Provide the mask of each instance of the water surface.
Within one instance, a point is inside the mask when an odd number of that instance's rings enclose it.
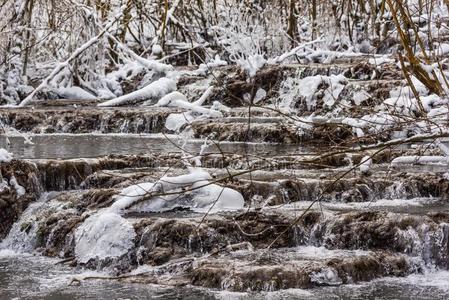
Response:
[[[111,154],[124,155],[134,155],[148,153],[179,153],[183,149],[194,154],[198,154],[205,141],[197,140],[189,140],[185,143],[174,135],[146,134],[147,135],[129,134],[42,134],[30,136],[32,140],[33,144],[27,144],[22,136],[0,136],[0,148],[4,148],[13,153],[15,158],[38,159],[49,158],[54,159],[59,158],[63,159],[74,158],[88,158],[102,156]],[[226,142],[221,142],[217,144],[211,144],[206,147],[205,153],[230,153],[260,155],[266,156],[283,155],[295,153],[299,153],[298,145],[289,145],[258,143]],[[9,145],[8,147],[7,138],[9,139]]]
[[[102,280],[84,281],[79,285],[69,285],[73,278],[89,274],[82,271],[56,264],[58,260],[38,256],[24,255],[19,255],[0,250],[0,300],[21,299],[65,300],[78,299],[178,299],[240,299],[244,300],[255,299],[283,299],[287,300],[300,299],[306,300],[317,299],[333,300],[342,299],[370,299],[374,300],[413,299],[420,300],[449,299],[449,271],[430,272],[426,274],[411,275],[404,278],[384,278],[365,283],[345,285],[334,287],[324,287],[311,290],[292,289],[274,292],[256,293],[236,293],[224,291],[208,290],[202,288],[188,287],[167,287],[149,284],[133,284]],[[89,275],[100,275],[91,271]]]

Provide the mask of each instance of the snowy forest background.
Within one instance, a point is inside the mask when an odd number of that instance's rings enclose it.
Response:
[[[237,64],[252,75],[265,64],[331,62],[337,58],[363,54],[378,58],[380,54],[394,54],[413,84],[421,83],[432,93],[441,95],[448,89],[444,76],[445,60],[439,59],[449,51],[449,46],[445,42],[448,34],[446,1],[389,1],[383,0],[357,1],[349,0],[317,1],[282,1],[184,1],[75,1],[3,0],[0,6],[0,98],[2,104],[25,105],[33,98],[91,98],[110,99],[124,95],[123,82],[145,71],[168,72],[170,66],[187,66]],[[158,78],[147,74],[138,86],[143,87]]]

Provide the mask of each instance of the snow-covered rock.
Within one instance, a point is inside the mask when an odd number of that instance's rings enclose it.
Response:
[[[371,168],[372,162],[372,158],[370,156],[366,156],[362,158],[361,163],[359,167],[361,173],[365,174],[369,173]]]
[[[230,210],[237,210],[243,208],[244,204],[244,199],[240,192],[230,188],[220,186],[216,184],[212,184],[207,181],[200,181],[192,185],[193,193],[193,199],[195,208],[202,209],[211,209],[211,211]]]
[[[152,54],[156,56],[158,56],[162,54],[163,52],[163,50],[161,46],[157,44],[154,44],[152,47]]]
[[[155,183],[148,182],[132,185],[122,190],[109,210],[119,213],[133,206],[146,196],[144,203],[138,203],[138,210],[145,211],[163,211],[178,206],[188,207],[201,210],[208,209],[213,206],[213,211],[239,209],[244,207],[244,198],[238,191],[225,187],[216,184],[210,183],[211,175],[206,171],[201,168],[189,168],[189,173],[177,176],[165,176]],[[183,190],[189,191],[186,195]]]
[[[2,148],[0,148],[0,163],[3,162],[10,162],[13,158],[13,154]]]
[[[245,59],[241,59],[237,60],[237,62],[241,67],[243,69],[246,71],[249,77],[254,77],[259,69],[263,67],[267,62],[267,60],[263,57],[264,56],[259,54],[257,55],[252,55]]]
[[[12,176],[10,180],[10,185],[13,186],[16,191],[17,196],[19,197],[23,196],[26,192],[25,188],[18,183],[16,178],[14,177],[16,176]]]

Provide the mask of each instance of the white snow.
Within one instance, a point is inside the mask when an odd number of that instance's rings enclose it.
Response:
[[[319,75],[306,77],[301,79],[299,77],[288,77],[281,85],[279,96],[280,101],[279,106],[283,109],[292,110],[298,100],[303,100],[305,103],[308,111],[313,111],[317,104],[317,100],[316,95],[322,83],[328,85],[324,90],[324,95],[322,99],[326,107],[332,107],[335,103],[347,83],[347,79],[341,74],[339,75],[323,76]]]
[[[26,192],[25,188],[19,184],[18,183],[15,177],[16,176],[12,176],[10,180],[10,185],[14,187],[16,191],[18,197],[19,197],[23,196]]]
[[[372,164],[372,158],[370,156],[366,156],[362,158],[360,166],[359,165],[360,172],[365,173],[369,172]]]
[[[155,106],[164,106],[181,108],[183,109],[212,117],[222,117],[222,114],[218,111],[213,110],[205,108],[195,103],[191,103],[187,101],[186,97],[182,94],[178,92],[173,92],[163,97],[157,102]]]
[[[188,174],[171,177],[169,176],[165,176],[160,179],[164,190],[171,190],[176,188],[188,186],[202,181],[208,180],[212,178],[208,172],[201,168],[189,168],[189,172]]]
[[[177,132],[186,124],[190,123],[194,120],[200,118],[218,118],[223,117],[223,114],[215,108],[221,109],[223,107],[218,107],[215,105],[210,108],[203,107],[202,105],[212,93],[213,87],[209,87],[198,100],[192,103],[188,101],[187,97],[183,94],[177,91],[170,93],[159,99],[157,103],[153,106],[160,107],[164,106],[180,108],[186,110],[187,112],[171,114],[167,117],[165,127],[170,130]]]
[[[194,105],[202,106],[207,99],[211,96],[214,88],[214,86],[209,86],[204,92],[199,99],[193,102]]]
[[[207,181],[200,181],[192,185],[192,188],[195,189],[193,192],[194,207],[198,209],[211,209],[211,211],[230,210],[237,210],[243,208],[244,204],[244,199],[242,195],[237,191],[233,189],[225,187],[220,186],[215,184],[211,184]]]
[[[443,156],[402,156],[394,159],[391,163],[392,166],[397,166],[405,164],[431,164],[444,165],[448,165],[449,163],[449,157]]]
[[[316,76],[310,76],[303,79],[299,82],[299,91],[301,96],[305,98],[306,104],[309,111],[315,108],[316,104],[314,96],[317,91],[319,86],[322,82],[322,76],[318,75]]]
[[[212,59],[207,63],[200,64],[200,65],[196,71],[192,72],[195,75],[201,76],[205,76],[208,73],[213,69],[222,66],[227,66],[228,64],[226,61],[222,60],[218,54],[217,54],[214,59]]]
[[[152,54],[157,56],[162,54],[163,52],[163,50],[161,46],[157,44],[154,44],[152,47]]]
[[[379,66],[383,64],[392,63],[396,62],[395,61],[394,58],[392,58],[388,56],[384,55],[385,56],[371,58],[369,59],[369,63],[373,65]]]
[[[414,98],[414,94],[410,87],[408,86],[400,86],[390,91],[390,94],[389,92],[391,98],[405,97]],[[416,90],[420,96],[424,96],[428,95],[428,91],[424,84],[418,80],[415,76],[411,76],[411,79],[414,86]]]
[[[352,98],[353,100],[355,105],[360,105],[365,101],[371,98],[371,96],[368,92],[364,90],[360,90],[360,91],[355,92]]]
[[[125,219],[121,217],[122,213],[144,197],[149,197],[146,201],[138,204],[138,210],[159,212],[170,208],[177,204],[176,200],[182,198],[183,191],[179,188],[191,188],[194,196],[190,207],[208,208],[217,200],[216,210],[221,209],[238,209],[243,207],[243,197],[239,192],[226,188],[221,192],[222,188],[214,184],[209,185],[207,180],[211,179],[209,173],[200,168],[189,168],[189,173],[173,177],[165,176],[155,183],[151,182],[139,183],[125,188],[116,196],[115,201],[111,206],[99,211],[86,219],[75,231],[76,246],[75,253],[79,262],[85,263],[92,259],[117,258],[127,253],[134,245],[135,232],[131,224]],[[152,192],[159,193],[159,196],[151,195]],[[170,195],[163,194],[171,191]],[[185,206],[184,202],[180,205]]]
[[[189,173],[177,176],[164,176],[158,181],[154,183],[149,182],[136,184],[123,189],[117,197],[110,209],[118,213],[130,207],[145,196],[149,197],[144,204],[139,205],[139,210],[150,211],[162,211],[178,205],[183,206],[188,206],[195,210],[202,211],[207,210],[213,206],[213,211],[242,209],[244,205],[244,201],[243,197],[238,191],[209,182],[212,178],[208,172],[201,168],[189,168]],[[188,198],[192,200],[184,200],[182,188],[189,190]],[[160,196],[151,196],[152,192],[156,193]],[[164,193],[169,193],[169,195],[164,195]]]
[[[441,55],[441,56],[449,53],[449,44],[447,43],[440,43],[436,49],[435,54],[437,55]]]
[[[175,90],[176,90],[176,80],[164,77],[163,77],[145,87],[141,89],[105,102],[99,104],[98,106],[117,106],[146,100],[163,97],[165,95]]]
[[[445,143],[444,143],[439,140],[438,140],[435,142],[439,149],[443,152],[445,156],[449,157],[449,146]]]
[[[325,40],[319,39],[308,42],[304,43],[303,43],[299,46],[279,56],[268,60],[268,63],[271,64],[281,63],[288,58],[293,56],[301,50],[303,50],[306,46],[311,45],[322,42]]]
[[[130,205],[136,201],[140,200],[144,196],[154,191],[155,183],[149,182],[141,183],[129,186],[123,189],[117,197],[115,201],[110,208],[114,211],[119,212],[123,210]]]
[[[168,94],[167,94],[160,99],[158,101],[156,105],[154,106],[171,106],[169,105],[175,102],[175,100],[188,101],[186,96],[183,94],[177,91],[175,91]]]
[[[66,99],[92,100],[97,98],[92,94],[79,87],[75,86],[71,86],[73,87],[61,87],[55,90],[62,97]]]
[[[165,127],[167,129],[178,133],[185,124],[190,124],[196,118],[189,112],[185,112],[187,113],[174,113],[169,115],[166,120]]]
[[[267,62],[267,61],[263,56],[263,55],[258,54],[256,55],[252,55],[245,59],[246,58],[241,58],[236,61],[238,65],[240,65],[241,68],[246,71],[249,76],[250,77],[254,77],[259,69],[263,67]]]
[[[97,43],[104,34],[109,31],[109,30],[114,24],[116,20],[112,20],[106,25],[102,31],[82,45],[75,50],[69,57],[69,58],[62,62],[58,63],[52,71],[41,83],[41,84],[20,103],[19,106],[25,106],[34,100],[35,95],[44,88],[48,86],[52,79],[65,69],[70,66],[70,63],[74,60],[93,45]],[[120,17],[122,13],[119,13],[116,18]]]
[[[267,95],[267,93],[264,89],[260,88],[257,91],[253,101],[254,104],[256,104],[265,99]]]
[[[211,107],[212,110],[227,112],[230,112],[231,110],[231,108],[222,104],[222,103],[218,101],[214,101]]]
[[[420,97],[420,99],[424,108],[427,112],[431,111],[432,109],[437,107],[438,106],[444,105],[448,104],[448,98],[444,99],[439,96],[438,96],[434,94],[430,94],[432,95],[424,96]]]
[[[10,162],[13,158],[13,154],[8,152],[8,151],[2,148],[0,148],[0,163],[3,162]]]
[[[191,168],[189,174],[181,175],[173,177],[165,176],[155,183],[151,182],[146,182],[133,185],[123,189],[117,197],[115,201],[110,208],[116,212],[124,211],[125,209],[141,199],[145,196],[150,196],[151,193],[156,192],[162,193],[171,191],[194,184],[196,182],[203,180],[210,179],[210,174],[199,168]],[[159,197],[149,197],[149,202],[158,202],[148,209],[150,210],[159,211],[165,205],[160,201],[164,201]],[[164,199],[168,201],[170,199]]]
[[[410,97],[406,95],[401,95],[401,96],[389,98],[385,100],[384,101],[383,103],[387,105],[392,107],[395,111],[402,114],[409,115],[413,114],[413,112],[418,111],[418,105],[415,99]]]
[[[427,115],[429,118],[434,117],[442,117],[446,118],[446,121],[449,114],[449,109],[446,107],[437,107],[439,108],[434,108],[429,111]]]

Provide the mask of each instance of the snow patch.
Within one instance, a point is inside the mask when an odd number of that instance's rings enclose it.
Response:
[[[372,158],[370,156],[366,156],[362,158],[360,166],[359,165],[360,172],[364,173],[368,173],[370,171],[372,163]]]
[[[236,210],[244,207],[244,199],[240,192],[230,188],[220,186],[215,184],[211,184],[207,181],[201,181],[192,185],[192,188],[195,189],[193,193],[194,208],[201,209],[205,209],[213,211],[228,210]]]
[[[15,177],[16,176],[12,176],[10,180],[10,185],[13,186],[16,191],[17,196],[19,197],[23,196],[26,192],[25,188],[19,184],[18,183]]]
[[[282,83],[279,94],[280,103],[279,104],[280,108],[288,110],[293,110],[299,100],[304,102],[308,111],[313,111],[317,105],[317,94],[322,87],[324,94],[322,100],[325,107],[329,108],[333,106],[343,90],[347,82],[346,78],[343,74],[338,75],[324,76],[319,75],[306,77],[298,80],[300,74],[296,77],[289,77]],[[325,87],[322,86],[324,83]]]
[[[394,159],[391,163],[392,166],[397,166],[407,164],[425,164],[448,165],[449,163],[449,157],[443,156],[402,156]]]
[[[2,148],[0,148],[0,163],[2,162],[6,162],[6,163],[10,162],[13,158],[13,154]]]
[[[392,58],[387,56],[381,56],[379,57],[370,58],[369,60],[369,64],[375,65],[378,66],[389,63],[393,63],[396,61]]]
[[[207,63],[200,64],[200,65],[197,70],[196,69],[193,73],[193,75],[201,76],[204,76],[213,69],[222,66],[227,66],[228,64],[226,61],[222,60],[218,54],[217,54],[214,59],[212,59]]]
[[[260,68],[261,69],[267,62],[267,61],[263,56],[263,55],[258,54],[256,55],[252,55],[245,59],[241,58],[236,61],[238,65],[240,65],[241,68],[246,71],[246,72],[250,78],[254,77]]]

